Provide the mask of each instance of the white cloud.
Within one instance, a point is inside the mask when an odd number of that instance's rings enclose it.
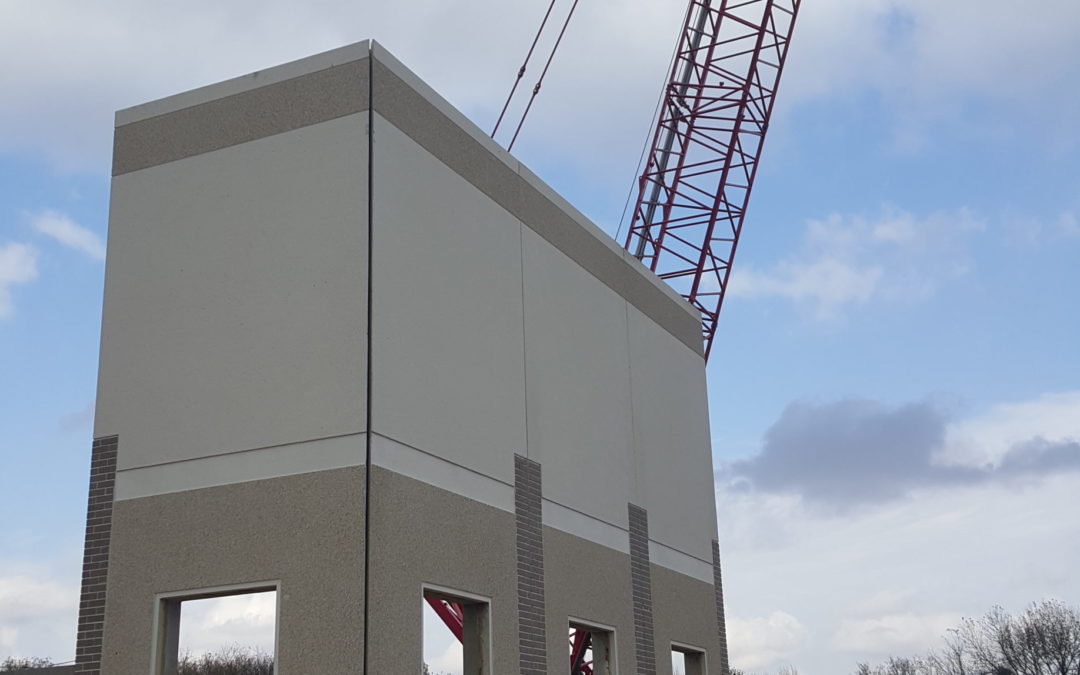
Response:
[[[760,662],[758,641],[765,628],[737,626],[728,634],[733,666],[769,669],[790,661],[807,675],[851,672],[857,660],[912,655],[940,645],[941,632],[958,616],[979,616],[996,603],[1015,611],[1045,597],[1080,598],[1080,584],[1072,562],[1080,558],[1080,525],[1074,515],[1080,476],[1074,473],[1050,477],[1036,490],[1017,490],[1002,484],[916,492],[910,499],[838,516],[823,516],[788,499],[780,508],[775,496],[749,492],[718,491],[720,541],[723,548],[725,601],[729,617],[765,617],[778,610],[797,617],[806,630],[806,640],[782,642],[793,646],[772,662],[752,666],[739,660],[745,654]]]
[[[438,656],[432,659],[428,664],[432,673],[439,675],[462,675],[463,652],[462,645],[455,640],[446,645],[445,650]]]
[[[836,630],[832,639],[832,646],[843,651],[876,654],[913,654],[926,650],[927,645],[933,645],[943,637],[949,629],[958,626],[962,618],[960,614],[943,613],[926,615],[911,613],[903,613],[864,619],[844,620]]]
[[[878,615],[895,612],[905,607],[911,599],[912,593],[909,589],[904,590],[882,589],[864,598],[860,598],[851,608],[852,612],[861,615]]]
[[[462,675],[463,655],[461,644],[426,602],[422,605],[423,627],[423,659],[430,667],[433,675]]]
[[[740,482],[718,483],[716,492],[728,616],[735,617],[767,617],[778,611],[797,617],[806,631],[805,640],[786,651],[777,648],[769,663],[762,662],[770,651],[757,644],[765,625],[736,626],[728,635],[735,667],[772,669],[791,661],[806,675],[850,672],[857,660],[879,661],[889,656],[911,656],[941,645],[941,636],[964,616],[979,616],[998,603],[1012,612],[1046,597],[1080,598],[1080,579],[1075,575],[1073,561],[1080,558],[1080,524],[1074,516],[1080,473],[1074,470],[1028,474],[1026,482],[1009,478],[1020,473],[974,481],[911,483],[900,497],[842,511],[823,510],[800,494],[759,492]],[[980,413],[942,424],[950,460],[982,467],[987,461],[1004,470],[1003,460],[1040,437],[1050,443],[1065,443],[1080,432],[1080,391],[1050,393],[1025,401],[993,406]],[[833,469],[839,483],[857,491],[867,479],[838,462]],[[980,451],[964,456],[959,450],[974,447]]]
[[[37,278],[37,252],[35,248],[26,244],[11,242],[0,246],[0,319],[10,316],[14,309],[11,291],[12,286],[29,282]]]
[[[1063,236],[1070,237],[1080,237],[1080,220],[1073,211],[1063,211],[1059,216],[1056,222],[1058,232]]]
[[[1032,400],[996,405],[984,413],[950,424],[946,432],[946,446],[941,458],[945,462],[970,466],[979,466],[998,463],[1015,446],[1038,439],[1052,443],[1080,441],[1080,390],[1044,394]]]
[[[278,0],[221,2],[194,0],[178,5],[117,0],[82,3],[40,0],[30,3],[9,3],[0,32],[0,60],[21,66],[0,71],[6,104],[0,110],[0,148],[44,153],[60,164],[106,171],[112,110],[369,37],[381,40],[452,101],[487,124],[495,118],[547,4],[542,2],[509,3],[492,0],[419,0],[404,7],[394,3],[327,1],[315,7]],[[1037,11],[1020,12],[1010,3],[969,0],[823,0],[802,6],[778,110],[809,100],[834,100],[843,95],[867,90],[881,94],[899,127],[898,136],[922,137],[934,121],[950,115],[975,128],[963,99],[974,95],[1010,106],[998,122],[1029,135],[1036,129],[1059,141],[1074,136],[1080,96],[1071,85],[1080,71],[1074,37],[1080,30],[1080,10],[1073,0],[1050,0]],[[554,157],[583,170],[601,163],[617,186],[627,185],[674,45],[685,3],[600,0],[580,5],[518,146],[535,160]],[[529,92],[551,37],[540,44],[522,90]],[[994,108],[978,106],[976,122]],[[561,138],[554,147],[545,139]],[[1035,117],[1041,124],[1021,123]]]
[[[1080,112],[1080,93],[1072,84],[1080,74],[1080,53],[1075,48],[1075,36],[1080,29],[1080,5],[1070,0],[1050,0],[1039,5],[1040,11],[1017,11],[1016,6],[1003,1],[941,0],[825,0],[803,4],[791,49],[781,97],[790,102],[848,96],[864,91],[876,91],[893,120],[896,147],[914,149],[924,147],[929,136],[947,123],[951,132],[1014,136],[1030,140],[1032,127],[1036,141],[1052,147],[1068,147],[1080,140],[1074,121]]]
[[[20,572],[0,575],[0,660],[8,656],[23,657],[48,657],[57,663],[73,658],[78,599],[78,588],[60,581]]]
[[[63,245],[79,251],[96,260],[104,261],[106,253],[105,244],[97,234],[73,221],[67,216],[55,211],[47,210],[31,216],[31,225],[34,230],[55,240]]]
[[[1080,224],[1074,211],[1066,209],[1049,219],[1030,216],[1009,216],[1004,219],[1003,226],[1010,243],[1017,243],[1032,248],[1048,244],[1053,244],[1080,238]]]
[[[876,217],[831,215],[824,219],[807,221],[798,251],[764,270],[746,264],[733,270],[730,293],[733,297],[785,299],[808,311],[814,318],[828,320],[841,316],[846,309],[878,298],[907,301],[931,296],[940,280],[965,274],[971,267],[966,244],[971,235],[985,230],[986,224],[965,207],[949,212],[934,212],[921,218],[893,206],[884,206]]]
[[[806,262],[782,261],[766,272],[760,272],[749,265],[737,271],[730,289],[733,296],[751,298],[781,297],[798,304],[809,304],[818,319],[834,319],[845,305],[866,303],[876,292],[884,270],[879,266],[860,267],[854,264],[831,258],[825,258]]]
[[[185,602],[181,605],[180,652],[196,657],[234,647],[239,647],[250,651],[273,654],[274,650],[276,612],[276,592],[265,592]]]
[[[727,622],[727,634],[731,654],[730,658],[732,665],[744,670],[762,667],[786,660],[806,644],[807,630],[797,618],[784,611],[774,611],[765,616],[745,619],[736,617],[729,618]]]
[[[405,7],[394,3],[328,1],[315,8],[279,0],[222,2],[196,0],[175,6],[123,0],[103,0],[91,6],[59,0],[44,0],[10,6],[0,29],[0,60],[23,64],[0,72],[6,100],[19,102],[0,109],[0,148],[44,153],[61,166],[106,171],[114,110],[371,37],[379,40],[448,99],[487,126],[494,122],[546,7],[546,3],[504,3],[493,0],[420,0]],[[582,165],[619,166],[612,185],[627,186],[667,67],[683,8],[671,3],[627,3],[616,0],[601,0],[579,6],[516,148],[532,156],[536,165],[556,153],[564,159],[571,152]],[[557,31],[549,30],[538,46],[510,119],[515,122]],[[564,142],[554,146],[548,140],[557,134]]]

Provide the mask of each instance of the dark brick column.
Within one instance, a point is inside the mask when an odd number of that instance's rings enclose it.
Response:
[[[75,675],[100,675],[107,575],[112,518],[118,439],[116,435],[93,440],[83,567],[76,649],[76,665],[74,671]]]
[[[638,675],[656,675],[655,643],[651,594],[651,577],[647,510],[630,503],[628,507],[632,598],[634,609],[634,636]]]
[[[718,540],[712,540],[713,573],[716,608],[719,634],[720,653],[719,657],[720,663],[721,675],[728,675],[729,669],[729,661],[726,634],[726,625],[719,545]]]
[[[519,455],[515,455],[515,496],[517,563],[517,577],[520,671],[522,675],[547,675],[546,650],[546,613],[544,589],[544,568],[543,557],[541,468],[539,464]]]

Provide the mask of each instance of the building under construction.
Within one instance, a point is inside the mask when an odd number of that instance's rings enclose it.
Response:
[[[100,367],[76,672],[114,675],[175,673],[180,606],[186,600],[265,590],[277,591],[276,671],[282,675],[411,674],[421,671],[423,604],[434,606],[463,642],[466,674],[670,673],[670,651],[685,653],[688,675],[727,670],[700,313],[374,42],[364,42],[117,112]]]

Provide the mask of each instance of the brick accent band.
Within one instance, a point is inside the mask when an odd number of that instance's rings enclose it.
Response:
[[[655,643],[651,594],[651,577],[647,510],[630,503],[628,507],[629,525],[629,540],[632,596],[634,609],[634,645],[638,675],[656,675]]]
[[[107,576],[117,458],[118,436],[110,436],[93,440],[92,448],[84,555],[77,638],[75,675],[100,675]]]
[[[712,551],[713,565],[714,587],[720,650],[719,658],[721,675],[729,675],[729,662],[726,635],[726,625],[719,544],[717,540],[712,540]]]
[[[515,455],[515,492],[517,583],[519,638],[519,663],[521,675],[547,675],[546,653],[546,619],[542,527],[542,493],[540,464],[519,455]]]

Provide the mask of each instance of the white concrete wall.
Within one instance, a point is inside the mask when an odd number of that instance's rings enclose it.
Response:
[[[375,464],[506,509],[512,509],[513,453],[522,453],[542,464],[545,523],[612,547],[626,547],[627,501],[648,509],[656,561],[711,582],[711,541],[716,535],[704,370],[701,357],[386,119],[375,114],[372,252],[374,264],[372,428]]]
[[[373,432],[512,485],[514,473],[513,453],[526,451],[525,388],[522,354],[522,320],[520,226],[516,219],[380,116],[375,115],[373,209],[373,371],[372,426]]]
[[[628,319],[633,406],[637,503],[649,512],[650,539],[705,561],[711,561],[711,540],[716,538],[717,527],[705,374],[702,359],[633,307],[628,306]]]
[[[366,354],[366,113],[342,118],[118,176],[113,180],[95,436],[120,434],[118,466],[120,470],[358,433],[364,430]]]
[[[528,457],[541,463],[545,498],[626,529],[627,525],[627,502],[635,502],[630,367],[627,342],[626,301],[526,227],[524,237],[526,361],[529,432]]]

